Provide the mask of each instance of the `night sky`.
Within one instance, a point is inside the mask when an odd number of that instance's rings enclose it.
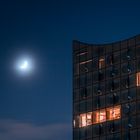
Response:
[[[140,0],[43,0],[1,0],[0,3],[0,140],[72,140],[72,41],[74,39],[89,43],[107,43],[129,38],[140,33]],[[31,74],[22,76],[14,68],[15,63],[23,55],[31,57],[35,63],[35,67]]]

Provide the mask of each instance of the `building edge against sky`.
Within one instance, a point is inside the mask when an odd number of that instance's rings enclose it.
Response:
[[[103,44],[91,44],[83,43],[79,41],[73,41],[73,140],[132,140],[140,140],[140,34],[131,38],[113,43]]]

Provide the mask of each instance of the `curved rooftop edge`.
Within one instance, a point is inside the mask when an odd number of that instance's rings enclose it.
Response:
[[[78,41],[80,40],[73,40],[73,47],[75,42],[76,43],[89,46],[101,46],[114,45],[120,43],[132,41],[132,40],[135,41],[135,44],[140,44],[140,34],[139,34],[137,35],[136,35],[126,39],[113,42],[109,43],[101,43],[97,44],[99,43],[95,44],[89,43]]]

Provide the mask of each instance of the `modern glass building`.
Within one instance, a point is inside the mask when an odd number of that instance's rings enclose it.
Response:
[[[129,39],[108,44],[90,44],[84,43],[77,41],[73,41],[73,140],[140,140],[140,35],[138,35]]]

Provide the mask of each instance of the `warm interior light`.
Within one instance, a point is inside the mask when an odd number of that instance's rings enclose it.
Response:
[[[87,113],[87,125],[91,125],[92,123],[92,112],[88,112],[90,113]]]
[[[86,112],[85,114],[81,114],[80,117],[80,127],[82,127],[86,126]]]
[[[140,86],[140,73],[139,71],[136,75],[136,85],[139,86]]]
[[[103,68],[105,64],[104,59],[105,58],[100,58],[99,61],[99,69]]]
[[[117,106],[111,107],[104,109],[103,109],[96,111],[86,113],[82,114],[80,114],[79,127],[83,127],[94,124],[99,123],[100,123],[113,120],[120,119],[121,115],[121,106],[119,105]]]
[[[107,113],[107,120],[112,120],[119,119],[121,116],[121,110],[120,106],[118,106],[109,108],[106,109]]]
[[[103,110],[97,111],[96,111],[95,115],[96,113],[96,123],[98,123],[106,121],[106,112],[104,108]]]

